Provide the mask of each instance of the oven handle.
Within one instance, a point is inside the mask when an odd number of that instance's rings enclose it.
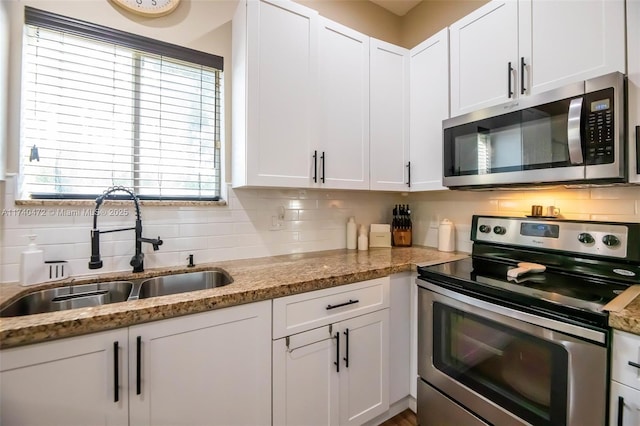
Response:
[[[584,163],[582,150],[581,129],[581,119],[583,98],[579,97],[571,100],[568,112],[567,125],[567,138],[570,163],[573,165],[580,165]]]
[[[472,312],[481,316],[501,322],[527,333],[536,335],[546,340],[550,340],[544,329],[548,329],[553,330],[582,338],[605,345],[607,340],[605,331],[599,331],[539,316],[488,302],[462,294],[456,292],[426,281],[418,279],[418,286],[424,290],[429,290],[434,293],[434,299],[445,297],[469,306]]]

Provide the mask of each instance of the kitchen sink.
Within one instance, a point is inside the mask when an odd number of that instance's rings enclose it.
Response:
[[[233,279],[226,271],[220,270],[212,270],[210,271],[204,271],[161,276],[145,280],[141,284],[138,297],[141,299],[193,291],[225,286],[232,283]]]
[[[0,317],[8,317],[29,315],[33,314],[60,311],[77,308],[89,307],[125,301],[129,298],[134,283],[127,281],[112,281],[88,284],[68,286],[37,291],[26,295],[0,310]]]

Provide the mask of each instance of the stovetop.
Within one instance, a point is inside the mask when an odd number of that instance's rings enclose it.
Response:
[[[569,321],[585,322],[603,327],[607,325],[608,314],[602,308],[631,285],[640,283],[640,224],[555,220],[482,216],[473,216],[471,237],[474,242],[472,257],[448,263],[418,268],[420,278],[462,293],[516,307],[521,310],[542,311],[548,315]],[[545,265],[546,271],[539,273],[530,272],[515,278],[507,277],[507,271],[516,267],[519,262],[533,262]]]

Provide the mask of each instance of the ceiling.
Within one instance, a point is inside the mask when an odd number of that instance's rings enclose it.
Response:
[[[411,9],[423,0],[369,0],[372,2],[382,7],[399,16],[403,16]]]

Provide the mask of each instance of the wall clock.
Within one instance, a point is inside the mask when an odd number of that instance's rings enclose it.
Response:
[[[179,4],[181,0],[111,0],[112,3],[126,10],[142,16],[151,17],[157,17],[166,15],[174,11]]]

